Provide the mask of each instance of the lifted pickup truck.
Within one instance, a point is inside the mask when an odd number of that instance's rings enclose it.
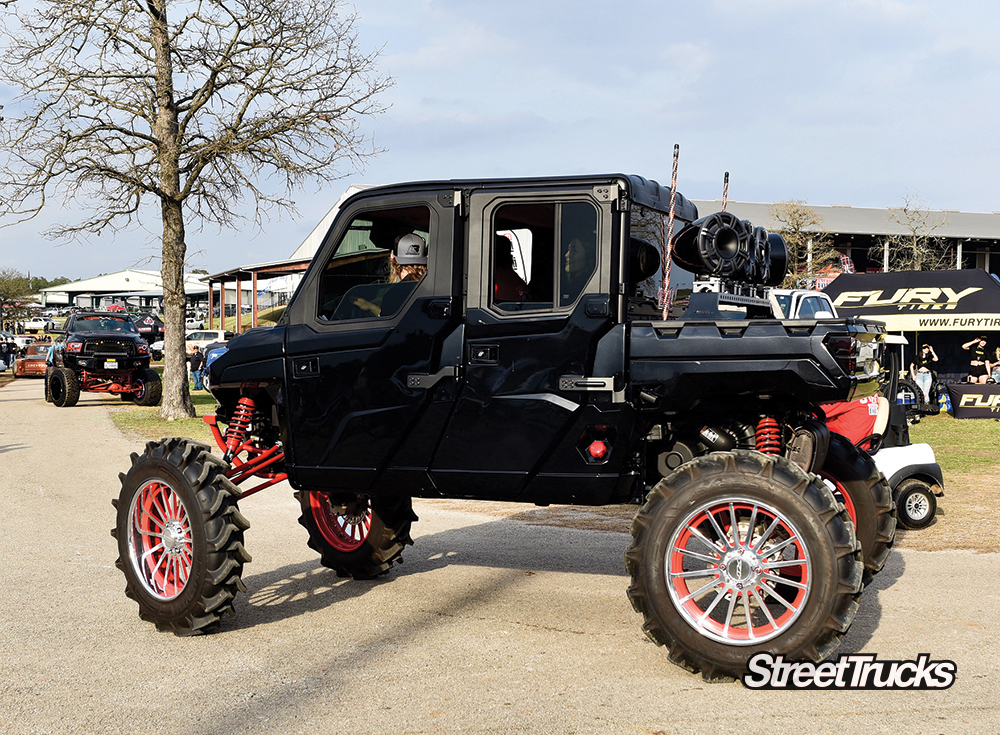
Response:
[[[81,392],[99,392],[117,394],[123,399],[147,406],[159,405],[162,389],[159,374],[149,368],[150,357],[148,345],[126,313],[80,312],[70,316],[62,330],[51,330],[59,335],[53,346],[53,365],[46,371],[45,398],[58,407],[70,407],[76,404]]]
[[[855,320],[726,319],[713,308],[721,298],[771,314],[760,287],[779,283],[785,271],[784,242],[723,212],[702,219],[686,198],[639,176],[613,175],[566,178],[429,182],[368,189],[345,202],[278,325],[238,335],[209,371],[218,414],[209,418],[222,458],[189,439],[164,439],[133,455],[116,501],[119,565],[143,618],[183,636],[214,629],[243,587],[247,521],[237,508],[239,499],[286,479],[297,492],[309,544],[338,575],[363,579],[386,573],[411,541],[412,497],[600,505],[647,496],[634,521],[625,563],[632,580],[627,592],[649,638],[670,649],[670,660],[710,679],[741,675],[752,652],[763,649],[794,659],[821,660],[834,650],[854,617],[864,577],[879,571],[896,528],[887,486],[867,456],[826,430],[819,402],[858,398],[878,390],[882,326]],[[664,320],[655,296],[663,286],[660,251],[668,246],[675,265],[746,283],[740,294],[692,298],[685,312]],[[681,227],[676,238],[664,243],[670,209]]]

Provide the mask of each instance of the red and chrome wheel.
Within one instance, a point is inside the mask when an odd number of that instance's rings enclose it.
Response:
[[[191,576],[193,557],[191,521],[187,507],[175,491],[161,479],[155,478],[144,484],[134,495],[129,510],[128,541],[129,559],[144,589],[158,600],[172,600],[182,592]]]
[[[126,594],[138,603],[141,618],[154,622],[160,630],[171,630],[180,635],[198,634],[216,627],[224,613],[233,614],[232,599],[245,588],[241,580],[243,565],[251,560],[243,545],[243,532],[250,526],[237,509],[238,490],[225,477],[225,465],[210,453],[209,447],[184,439],[174,438],[148,443],[142,456],[133,453],[131,470],[120,475],[122,489],[114,504],[117,509],[117,523],[113,533],[118,542],[119,556],[115,564],[126,575]]]
[[[418,520],[412,510],[410,498],[386,497],[370,497],[366,495],[334,495],[320,491],[304,491],[297,493],[302,511],[299,522],[309,533],[308,545],[320,554],[322,564],[336,571],[339,576],[367,580],[388,572],[392,564],[400,558],[404,546],[412,543],[409,533],[413,521]]]
[[[670,661],[712,680],[741,676],[754,652],[762,648],[791,660],[820,661],[832,652],[854,619],[861,590],[861,553],[846,513],[824,484],[783,458],[745,450],[709,453],[686,463],[655,486],[631,526],[633,541],[624,558],[632,581],[627,593],[634,608],[644,616],[643,631],[655,642],[668,648]]]
[[[755,645],[771,639],[789,628],[802,611],[808,599],[812,583],[812,567],[809,552],[799,531],[789,518],[769,505],[749,502],[738,495],[714,500],[695,509],[680,522],[670,540],[665,559],[670,597],[688,623],[706,637],[733,645]]]
[[[372,522],[371,511],[371,501],[367,497],[358,496],[346,505],[341,513],[332,507],[329,494],[325,493],[311,493],[308,498],[317,527],[327,542],[338,551],[345,552],[357,551],[363,545],[369,534]]]

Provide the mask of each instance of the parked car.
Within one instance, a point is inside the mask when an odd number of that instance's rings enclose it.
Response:
[[[49,343],[36,343],[27,347],[24,356],[17,358],[14,362],[12,371],[15,378],[20,377],[40,377],[44,378],[46,373],[46,362],[49,351],[52,345]]]
[[[196,349],[201,349],[214,342],[226,342],[235,336],[233,332],[226,330],[200,330],[191,332],[186,335],[186,352],[189,354]]]
[[[33,317],[25,322],[23,324],[24,330],[29,333],[46,332],[54,327],[54,322],[49,319],[40,316],[38,317]]]
[[[201,349],[213,343],[224,344],[234,337],[234,333],[227,330],[201,330],[187,333],[185,338],[186,342],[185,350],[188,355],[196,349]],[[164,340],[160,339],[150,344],[150,351],[153,360],[159,360],[163,358]]]
[[[20,351],[28,346],[35,343],[36,339],[34,335],[25,334],[19,335],[4,331],[0,331],[0,341],[14,342]]]
[[[185,320],[185,325],[186,329],[191,330],[197,330],[204,329],[205,325],[205,319],[201,318],[190,317]]]

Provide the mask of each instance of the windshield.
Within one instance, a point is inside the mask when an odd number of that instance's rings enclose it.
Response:
[[[111,316],[95,316],[89,317],[78,318],[74,325],[74,331],[81,332],[121,332],[136,333],[137,331],[133,323],[126,318],[119,318]]]

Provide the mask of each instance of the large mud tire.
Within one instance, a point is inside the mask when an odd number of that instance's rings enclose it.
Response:
[[[52,403],[58,407],[71,407],[77,404],[80,394],[80,388],[76,374],[70,368],[59,367],[53,369],[49,377],[49,393]]]
[[[835,497],[843,502],[855,527],[855,532],[862,549],[865,569],[864,583],[868,584],[883,567],[894,543],[896,525],[895,508],[890,487],[870,456],[865,452],[857,449],[848,439],[831,431],[829,450],[820,475],[835,485],[836,489]]]
[[[140,390],[134,394],[134,402],[140,406],[156,406],[160,404],[162,397],[162,384],[160,376],[158,372],[152,369],[142,369],[136,377],[136,381],[140,386]]]
[[[760,650],[780,654],[788,660],[820,661],[832,653],[853,621],[860,598],[862,569],[860,549],[845,511],[822,482],[786,460],[745,450],[707,454],[687,463],[655,486],[632,523],[633,541],[624,557],[632,581],[627,593],[635,610],[644,616],[643,630],[652,641],[669,649],[668,660],[711,681],[726,680],[745,674],[748,658]]]
[[[413,522],[418,520],[412,509],[411,499],[407,497],[371,497],[358,495],[342,506],[332,504],[330,494],[316,491],[296,492],[302,512],[299,522],[309,532],[308,546],[320,554],[322,564],[336,571],[338,576],[359,579],[371,579],[388,572],[393,563],[402,563],[401,555],[405,546],[414,544],[409,533]]]
[[[223,614],[233,614],[233,598],[246,589],[241,579],[243,566],[252,559],[243,546],[244,532],[250,525],[237,508],[238,489],[225,477],[226,465],[204,445],[186,439],[170,438],[148,443],[142,456],[132,453],[132,469],[119,475],[122,485],[119,498],[113,503],[117,509],[117,523],[111,534],[117,539],[119,554],[116,564],[126,577],[126,595],[138,603],[141,618],[154,623],[158,628],[183,636],[208,632],[217,627]]]

